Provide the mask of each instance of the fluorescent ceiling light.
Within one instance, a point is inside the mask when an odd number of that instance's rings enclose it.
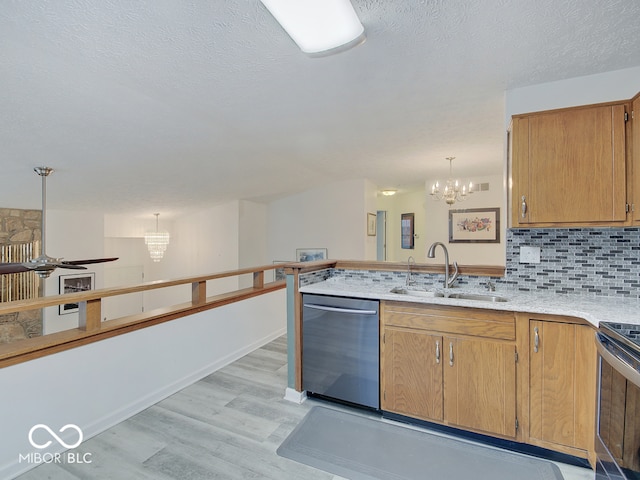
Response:
[[[304,53],[312,55],[327,54],[345,50],[361,43],[365,40],[364,28],[356,14],[349,0],[260,0]]]

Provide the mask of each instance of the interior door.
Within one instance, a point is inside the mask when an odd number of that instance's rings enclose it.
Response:
[[[377,211],[376,227],[376,231],[377,257],[377,261],[387,261],[386,238],[386,211]]]

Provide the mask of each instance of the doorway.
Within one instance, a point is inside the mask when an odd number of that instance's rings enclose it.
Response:
[[[377,236],[376,240],[377,244],[376,255],[376,259],[379,261],[387,261],[386,234],[386,211],[377,211],[376,226],[376,230]]]

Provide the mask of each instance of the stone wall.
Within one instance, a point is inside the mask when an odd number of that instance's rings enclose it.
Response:
[[[28,210],[0,208],[0,245],[16,245],[41,241],[41,230],[42,214],[40,210]],[[33,310],[5,315],[0,315],[0,344],[42,335],[42,310]],[[2,276],[0,283],[2,289],[6,289],[14,279],[8,278],[18,275],[29,275],[37,279],[35,273],[24,273]],[[0,301],[7,296],[1,291]],[[37,287],[38,295],[41,295],[41,287]],[[10,261],[5,258],[0,261]]]

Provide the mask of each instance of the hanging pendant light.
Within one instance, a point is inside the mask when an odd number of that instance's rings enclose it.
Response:
[[[472,182],[461,186],[459,181],[452,178],[452,162],[456,157],[445,157],[449,162],[449,176],[443,189],[438,182],[432,185],[430,193],[433,199],[437,201],[444,200],[449,205],[453,205],[456,201],[459,202],[465,201],[469,195],[473,193],[473,186]]]
[[[149,232],[145,233],[145,243],[147,246],[151,259],[155,262],[159,262],[163,257],[170,239],[169,233],[165,231],[159,231],[158,226],[158,221],[159,213],[153,213],[156,217],[156,228],[155,232]]]

